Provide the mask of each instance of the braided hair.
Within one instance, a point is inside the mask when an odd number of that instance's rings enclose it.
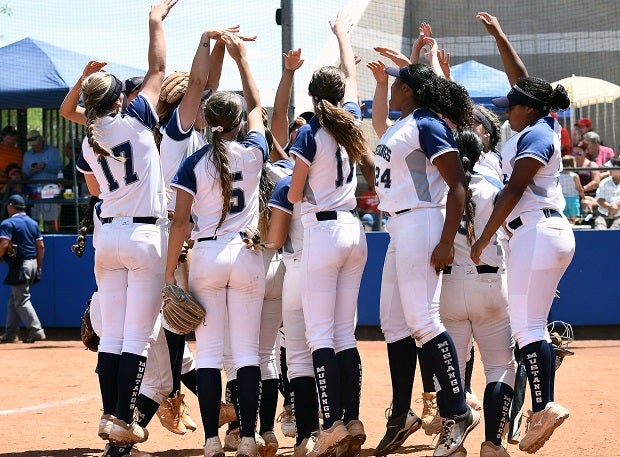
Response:
[[[473,129],[466,129],[455,134],[455,140],[459,150],[459,154],[466,177],[466,200],[465,205],[466,227],[466,236],[469,246],[473,245],[475,238],[474,222],[475,214],[475,207],[472,201],[472,192],[469,186],[474,166],[478,160],[483,150],[484,146],[478,134]]]
[[[91,196],[88,205],[88,207],[84,216],[80,223],[80,227],[78,231],[78,235],[76,240],[76,244],[72,245],[71,249],[78,259],[82,257],[85,251],[85,239],[87,234],[93,232],[93,217],[95,205],[102,200],[95,196]]]
[[[345,79],[343,74],[338,68],[331,66],[324,66],[314,72],[309,85],[309,90],[314,102],[314,110],[320,125],[324,128],[334,137],[335,141],[345,149],[348,155],[353,161],[360,163],[367,149],[367,144],[362,130],[360,121],[352,114],[337,105],[345,95]]]
[[[89,144],[97,155],[111,157],[119,161],[124,162],[126,158],[113,156],[109,150],[100,143],[100,135],[94,123],[97,119],[106,115],[116,113],[116,102],[122,94],[122,83],[115,76],[101,72],[96,72],[85,79],[82,84],[82,90],[85,108],[86,126],[86,133]]]
[[[223,205],[221,215],[216,230],[219,229],[230,210],[230,203],[232,195],[232,178],[230,165],[227,153],[227,147],[223,135],[235,129],[241,122],[243,113],[241,100],[238,95],[232,92],[216,92],[206,102],[204,111],[206,121],[211,128],[212,134],[211,160],[220,179],[221,191]]]

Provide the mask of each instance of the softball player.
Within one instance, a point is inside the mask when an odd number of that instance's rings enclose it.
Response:
[[[104,202],[101,213],[103,225],[98,233],[95,258],[95,273],[100,294],[102,315],[102,332],[98,358],[98,372],[103,403],[103,415],[100,422],[101,435],[107,435],[112,443],[128,444],[145,441],[149,433],[132,420],[135,401],[134,391],[139,389],[145,365],[149,338],[161,305],[161,289],[164,279],[162,272],[165,264],[167,233],[165,226],[166,205],[161,166],[152,133],[157,118],[153,106],[157,100],[165,69],[165,44],[162,22],[177,0],[164,0],[150,10],[149,68],[139,95],[132,101],[124,115],[119,114],[123,105],[122,84],[115,76],[98,72],[85,79],[82,86],[87,122],[87,139],[76,167],[84,174],[90,193],[101,197]]]
[[[206,101],[205,116],[213,134],[213,144],[198,151],[183,161],[171,185],[177,189],[175,216],[172,222],[166,271],[166,284],[175,283],[174,273],[185,236],[186,224],[192,210],[195,226],[191,236],[195,243],[193,250],[193,262],[195,267],[190,270],[189,282],[190,292],[207,309],[206,325],[196,328],[197,352],[196,358],[198,395],[206,441],[204,452],[206,457],[222,457],[224,453],[217,433],[221,394],[221,370],[223,358],[225,330],[230,331],[232,357],[237,370],[238,398],[241,428],[241,439],[237,452],[238,456],[254,457],[256,453],[254,434],[259,395],[260,375],[258,355],[258,342],[261,307],[265,288],[263,263],[260,252],[247,249],[239,234],[248,227],[257,225],[258,203],[258,186],[262,168],[268,152],[264,134],[260,102],[255,84],[249,68],[243,43],[237,36],[227,34],[221,35],[231,56],[237,63],[248,108],[248,123],[250,131],[242,143],[233,141],[241,127],[243,113],[241,99],[235,93],[216,93]]]
[[[477,17],[496,40],[510,81],[513,86],[507,96],[493,101],[497,106],[508,108],[507,115],[512,130],[519,132],[517,138],[502,149],[502,168],[505,184],[482,234],[471,249],[471,259],[478,264],[482,252],[502,223],[511,235],[507,254],[508,296],[511,328],[526,368],[532,399],[532,412],[528,420],[530,427],[519,444],[521,450],[534,454],[542,446],[569,415],[569,411],[554,401],[554,353],[546,322],[558,283],[574,256],[575,240],[570,224],[563,214],[565,204],[559,182],[561,170],[561,128],[558,122],[549,115],[550,110],[565,109],[571,104],[567,92],[560,84],[553,89],[550,84],[538,78],[527,77],[527,71],[509,43],[496,18],[486,13],[478,13]]]
[[[315,118],[300,128],[290,152],[296,158],[288,198],[291,203],[301,202],[301,217],[304,228],[304,238],[301,259],[301,290],[307,341],[312,352],[313,362],[323,418],[323,426],[310,457],[322,457],[329,454],[340,445],[351,443],[351,455],[357,455],[366,437],[362,424],[359,420],[359,407],[361,384],[361,364],[354,333],[358,291],[367,255],[366,240],[363,227],[354,211],[356,180],[355,164],[368,160],[366,145],[360,126],[361,111],[357,103],[357,88],[354,57],[347,33],[347,22],[340,12],[331,27],[339,43],[342,72],[334,67],[322,67],[314,72],[309,87],[314,106]],[[340,378],[350,379],[351,383],[346,386],[340,384]]]
[[[512,234],[507,262],[508,274],[508,296],[512,331],[521,351],[530,384],[532,399],[532,413],[529,418],[530,427],[519,444],[521,450],[532,453],[542,447],[554,431],[569,415],[569,410],[554,402],[553,387],[554,357],[546,322],[557,286],[574,253],[575,242],[570,223],[563,215],[564,201],[558,181],[561,167],[560,127],[557,121],[548,115],[550,109],[566,109],[570,103],[567,93],[561,85],[554,89],[546,81],[531,77],[519,79],[506,97],[493,101],[498,106],[508,108],[507,115],[512,129],[520,133],[515,149],[502,150],[502,161],[506,184],[482,234],[471,249],[471,258],[476,263],[480,263],[482,252],[504,221],[508,231]]]
[[[426,65],[413,64],[400,69],[390,68],[385,71],[396,78],[391,87],[390,108],[403,113],[391,128],[378,118],[376,128],[384,132],[375,151],[375,187],[380,200],[379,209],[390,214],[387,224],[390,239],[383,272],[380,304],[381,324],[387,343],[394,402],[386,434],[381,443],[387,445],[396,442],[414,426],[409,411],[413,378],[415,345],[410,336],[415,338],[423,357],[428,361],[441,388],[443,400],[438,404],[445,423],[434,456],[451,455],[462,443],[466,436],[479,422],[479,414],[466,405],[455,347],[439,318],[439,296],[441,288],[441,270],[452,263],[454,255],[454,238],[460,223],[465,201],[465,178],[450,128],[434,113],[439,112],[460,127],[471,123],[471,103],[465,89],[438,76]],[[387,81],[379,89],[387,99]],[[447,97],[438,97],[439,93],[447,93]]]
[[[509,456],[506,450],[502,445],[503,431],[509,419],[509,411],[512,398],[516,364],[513,356],[514,344],[509,323],[508,307],[502,250],[495,235],[482,254],[482,264],[475,266],[470,257],[470,245],[476,233],[481,233],[493,209],[493,204],[500,189],[496,179],[489,180],[482,175],[473,171],[483,150],[483,142],[474,130],[466,130],[455,135],[468,183],[468,197],[463,222],[455,238],[455,255],[452,264],[443,269],[442,287],[440,299],[440,317],[455,344],[459,361],[459,369],[464,383],[466,359],[471,347],[472,337],[476,340],[484,366],[487,382],[484,394],[485,440],[481,446],[480,455],[484,457]],[[466,220],[474,220],[474,232],[467,232]]]
[[[283,328],[286,335],[286,352],[287,374],[290,385],[292,402],[297,434],[293,457],[303,457],[314,447],[310,435],[318,429],[318,404],[312,356],[305,339],[306,329],[302,303],[300,266],[302,253],[304,229],[301,218],[301,204],[291,204],[287,197],[291,181],[291,177],[285,177],[277,183],[269,203],[272,210],[268,236],[270,247],[283,249],[284,263],[286,267],[282,299]]]

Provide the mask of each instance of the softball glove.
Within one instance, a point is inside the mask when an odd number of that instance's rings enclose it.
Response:
[[[177,103],[184,95],[187,89],[189,78],[189,72],[174,72],[164,79],[160,93],[159,99],[168,103],[173,104]]]
[[[84,313],[81,318],[81,338],[84,345],[86,349],[94,352],[98,352],[98,347],[100,340],[99,336],[96,334],[92,326],[90,315],[90,300],[88,304]]]
[[[170,328],[179,334],[185,335],[191,332],[204,321],[206,314],[205,310],[191,295],[175,284],[171,284],[164,287],[162,291],[163,302],[162,311],[163,317]]]

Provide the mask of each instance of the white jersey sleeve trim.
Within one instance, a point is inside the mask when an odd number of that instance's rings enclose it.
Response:
[[[171,182],[171,187],[177,188],[185,191],[193,196],[197,195],[196,194],[194,191],[186,187],[173,182],[172,184]]]

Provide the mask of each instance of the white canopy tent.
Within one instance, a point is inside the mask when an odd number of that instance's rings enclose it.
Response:
[[[615,122],[615,101],[620,98],[620,86],[604,80],[600,79],[582,76],[575,76],[574,74],[571,76],[552,83],[552,87],[556,87],[560,83],[567,91],[571,101],[571,108],[579,108],[588,107],[588,114],[590,106],[596,105],[596,116],[598,120],[598,104],[612,104],[612,138],[616,141]],[[603,131],[607,132],[607,118],[603,115]],[[575,120],[573,118],[575,110],[571,109],[571,126],[574,125]]]

